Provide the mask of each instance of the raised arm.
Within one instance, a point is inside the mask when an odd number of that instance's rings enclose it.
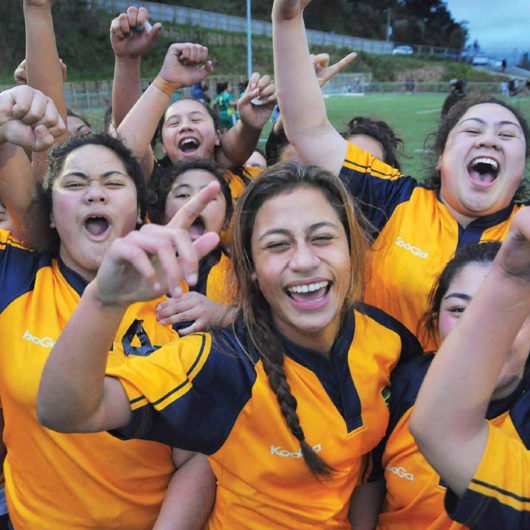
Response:
[[[524,208],[513,219],[508,235],[483,283],[464,313],[459,323],[447,337],[435,357],[421,388],[410,422],[410,429],[422,452],[452,490],[459,496],[464,493],[480,462],[485,449],[488,435],[488,424],[485,418],[487,408],[498,381],[499,375],[514,339],[523,325],[527,326],[530,313],[530,208]]]
[[[118,135],[139,160],[143,159],[153,137],[160,119],[163,115],[171,99],[172,94],[180,88],[202,81],[212,69],[212,65],[208,58],[208,49],[198,44],[186,43],[174,43],[168,49],[160,72],[127,115],[118,128]]]
[[[49,235],[49,220],[46,213],[33,202],[38,179],[34,175],[33,168],[24,150],[43,151],[49,148],[57,138],[63,135],[66,128],[64,123],[51,99],[29,86],[21,85],[0,93],[0,195],[16,227],[15,235],[37,249],[45,248]]]
[[[223,167],[241,166],[245,163],[257,146],[262,129],[269,119],[276,104],[275,87],[268,75],[260,77],[259,73],[254,73],[251,77],[245,92],[238,101],[237,106],[239,118],[235,125],[221,135],[221,145],[216,154],[216,162]]]
[[[118,127],[124,118],[141,96],[141,58],[151,47],[160,32],[161,24],[157,23],[151,26],[149,22],[149,12],[143,7],[130,6],[126,12],[113,19],[110,26],[110,39],[115,58],[114,75],[112,93],[112,122],[114,127]]]
[[[287,136],[304,162],[320,165],[337,175],[340,171],[346,152],[346,142],[334,128],[327,118],[326,110],[319,84],[315,74],[307,42],[302,10],[309,4],[310,0],[274,0],[272,13],[275,80],[280,111]]]
[[[202,210],[220,191],[217,181],[204,188],[180,209],[172,220],[165,226],[149,224],[114,241],[106,252],[95,279],[86,287],[79,304],[51,352],[42,374],[37,403],[37,414],[42,424],[49,428],[65,432],[92,432],[117,428],[126,425],[130,416],[129,404],[124,389],[116,379],[104,377],[108,352],[120,322],[129,304],[158,297],[165,293],[180,295],[180,282],[185,278],[190,285],[196,283],[199,259],[213,249],[219,242],[218,234],[206,233],[192,244],[187,229]]]
[[[24,12],[26,43],[26,67],[27,83],[32,87],[41,91],[52,99],[62,118],[66,123],[66,105],[64,91],[63,71],[58,54],[52,14],[52,7],[55,0],[24,0],[23,4]],[[47,170],[47,155],[43,153],[34,155],[32,159],[34,171],[38,178],[42,178]],[[60,141],[66,137],[66,130],[64,134],[56,140]]]

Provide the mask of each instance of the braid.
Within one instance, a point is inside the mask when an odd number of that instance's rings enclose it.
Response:
[[[276,348],[270,348],[267,355],[261,355],[262,360],[265,371],[268,377],[269,385],[275,394],[282,413],[289,428],[296,439],[300,442],[301,452],[304,460],[313,474],[317,477],[322,477],[327,478],[331,476],[334,470],[321,458],[318,455],[305,439],[305,435],[297,413],[297,401],[290,388],[284,368],[284,357],[281,347]],[[279,352],[271,355],[272,351]]]

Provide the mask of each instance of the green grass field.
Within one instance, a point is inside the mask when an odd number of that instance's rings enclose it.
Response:
[[[447,94],[402,94],[386,94],[370,94],[358,96],[342,95],[326,97],[326,104],[330,120],[339,131],[344,130],[346,124],[352,117],[360,115],[387,121],[404,141],[404,148],[401,157],[403,173],[417,177],[420,181],[425,175],[425,170],[428,165],[424,148],[426,138],[437,130],[441,107]],[[530,121],[530,96],[519,96],[510,99],[509,103],[521,110],[526,119]],[[95,110],[85,113],[96,129],[100,129],[102,125],[102,111]],[[270,128],[269,123],[264,129],[260,142],[263,147]]]

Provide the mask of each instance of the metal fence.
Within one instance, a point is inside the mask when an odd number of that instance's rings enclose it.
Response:
[[[231,32],[246,34],[247,29],[246,18],[208,11],[146,1],[142,2],[127,0],[89,0],[93,5],[114,13],[123,12],[131,5],[142,6],[147,8],[153,20],[164,22],[165,21],[180,25],[197,26],[210,29]],[[377,54],[391,53],[393,46],[391,42],[361,38],[314,30],[307,30],[309,44],[317,46],[333,46],[339,48],[345,48]],[[252,19],[251,24],[252,35],[272,37],[272,26],[270,22]]]

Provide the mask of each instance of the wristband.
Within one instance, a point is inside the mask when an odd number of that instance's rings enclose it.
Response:
[[[176,91],[177,87],[171,83],[165,80],[158,74],[154,80],[153,80],[152,84],[162,92],[166,95],[171,98]]]

